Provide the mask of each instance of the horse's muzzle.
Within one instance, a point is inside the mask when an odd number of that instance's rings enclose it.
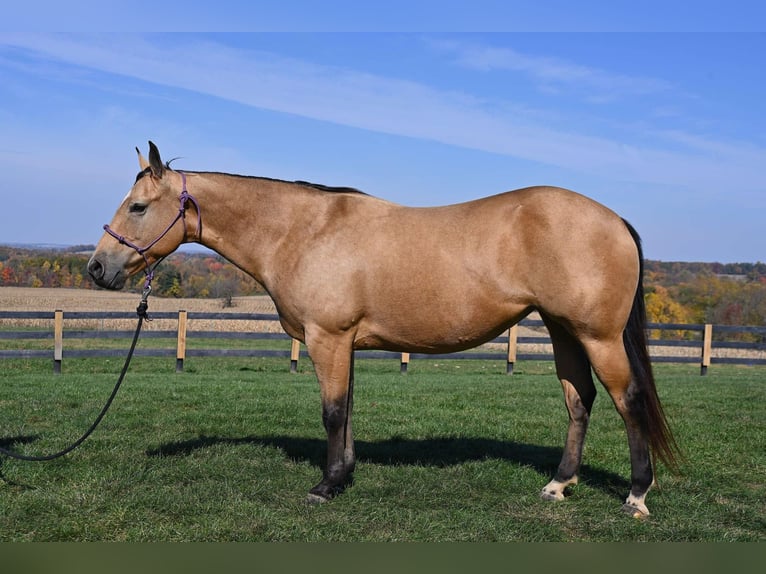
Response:
[[[87,269],[89,274],[94,281],[98,282],[102,280],[105,274],[105,270],[104,267],[99,260],[92,256],[87,265]]]
[[[116,290],[121,289],[125,284],[128,275],[121,268],[115,271],[109,271],[109,265],[101,260],[101,258],[94,254],[89,261],[87,265],[87,270],[91,278],[98,286],[109,289]]]

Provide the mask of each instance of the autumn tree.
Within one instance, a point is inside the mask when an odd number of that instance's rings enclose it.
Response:
[[[645,302],[648,321],[656,323],[687,323],[691,322],[691,314],[688,308],[675,301],[670,294],[668,289],[660,285],[656,285],[647,289],[645,297]],[[655,330],[650,334],[652,338],[676,338],[680,332],[663,330]]]

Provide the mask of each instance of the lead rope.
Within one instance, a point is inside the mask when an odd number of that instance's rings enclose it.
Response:
[[[151,292],[151,280],[153,276],[153,269],[147,269],[147,278],[145,283],[141,301],[137,307],[138,321],[129,351],[119,377],[108,399],[93,423],[78,439],[65,448],[52,454],[44,455],[27,455],[0,447],[0,454],[19,460],[30,461],[49,461],[64,456],[78,447],[93,433],[108,411],[123,381],[134,353],[139,336],[144,320],[150,320],[147,313],[148,309],[148,297]]]

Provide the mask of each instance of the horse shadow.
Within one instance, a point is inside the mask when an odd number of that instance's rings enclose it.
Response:
[[[0,437],[0,448],[8,449],[12,449],[14,446],[24,444],[30,444],[34,442],[40,438],[41,435],[35,434],[33,435],[21,435],[6,437]]]
[[[395,437],[379,441],[355,440],[357,461],[391,466],[410,465],[444,468],[468,462],[492,459],[503,460],[515,465],[532,468],[548,480],[554,476],[563,453],[562,448],[475,437],[439,437],[423,439]],[[223,437],[202,435],[193,439],[165,443],[145,452],[148,457],[169,457],[188,456],[196,451],[218,445],[250,445],[276,448],[284,452],[287,457],[296,462],[305,462],[322,469],[326,459],[326,443],[324,439],[305,438],[281,435],[265,436]],[[583,463],[579,474],[589,486],[603,491],[621,500],[631,484],[622,475]]]
[[[5,437],[0,437],[0,448],[12,451],[17,445],[30,444],[38,440],[40,435],[35,434],[33,435],[21,435]],[[30,485],[18,482],[6,476],[3,467],[3,463],[8,455],[0,455],[0,481],[8,486],[17,488],[23,490],[32,490],[36,487]]]

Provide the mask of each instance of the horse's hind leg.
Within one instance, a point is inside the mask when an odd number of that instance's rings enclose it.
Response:
[[[588,358],[579,342],[558,324],[544,317],[553,344],[557,375],[561,382],[569,417],[569,425],[563,455],[555,476],[543,489],[541,495],[545,500],[563,500],[565,496],[564,492],[567,486],[577,483],[583,447],[591,410],[596,394]]]
[[[626,426],[631,465],[631,491],[623,506],[623,510],[635,517],[649,516],[649,511],[645,504],[645,498],[653,482],[653,475],[646,422],[644,397],[632,373],[622,337],[609,341],[601,341],[595,340],[583,341],[596,374],[609,393]]]

